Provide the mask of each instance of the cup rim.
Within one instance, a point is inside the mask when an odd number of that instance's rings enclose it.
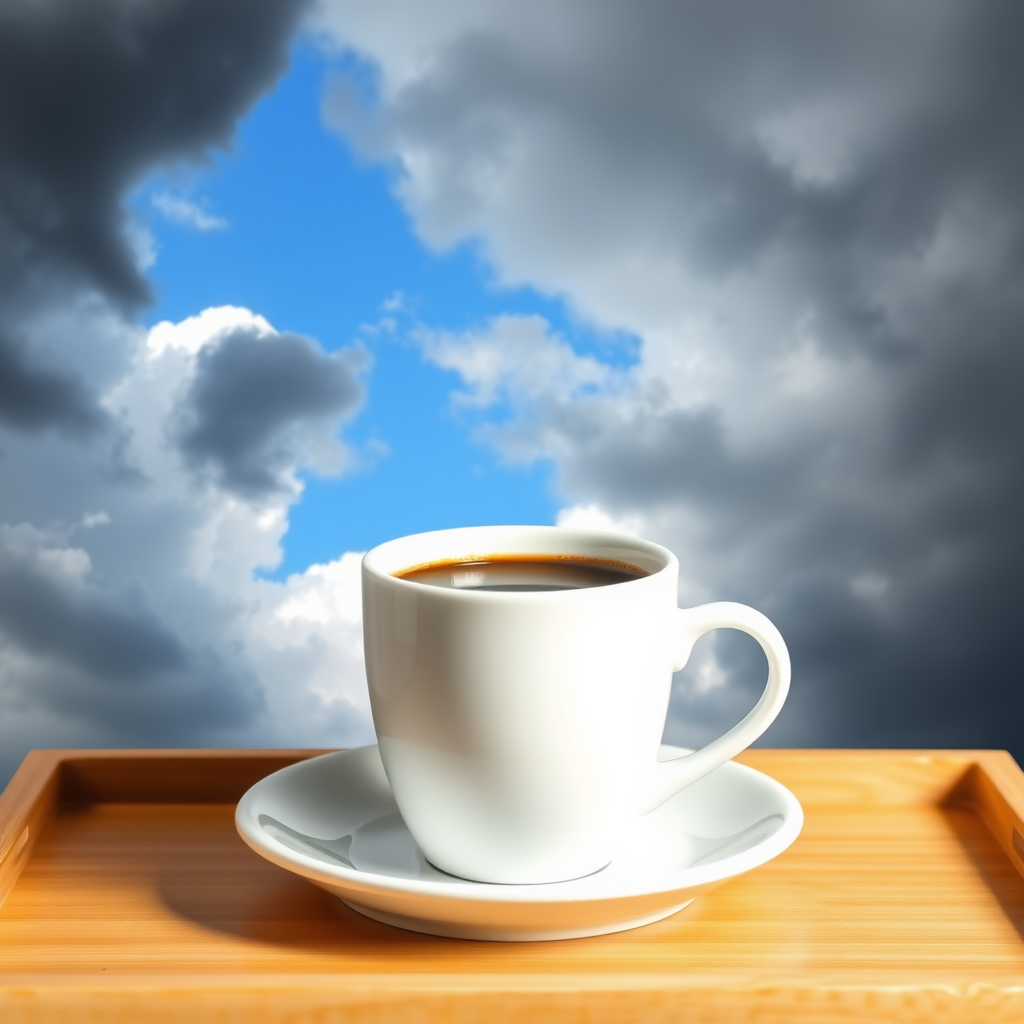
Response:
[[[664,546],[631,535],[609,531],[542,525],[523,524],[462,527],[412,534],[386,541],[367,552],[362,559],[363,573],[389,585],[423,591],[422,584],[395,576],[396,572],[447,560],[483,560],[496,554],[538,555],[551,554],[587,555],[637,565],[647,571],[649,575],[610,585],[614,588],[646,584],[667,572],[678,571],[677,557]],[[609,590],[602,587],[546,592],[495,592],[467,589],[428,588],[435,596],[460,599],[563,599]],[[504,536],[505,543],[488,543],[488,538]],[[537,539],[532,546],[526,546],[528,535]],[[416,550],[427,554],[419,557],[409,557]],[[508,539],[515,534],[521,535],[518,539]]]

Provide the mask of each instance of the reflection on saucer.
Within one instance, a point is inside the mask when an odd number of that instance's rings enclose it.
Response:
[[[350,869],[392,877],[429,880],[444,883],[476,884],[444,872],[432,866],[416,845],[399,812],[394,811],[371,820],[353,832],[335,839],[318,838],[301,833],[267,814],[259,814],[258,823],[267,833],[288,848],[312,858],[340,864]],[[716,862],[753,848],[762,843],[781,828],[785,819],[781,813],[769,814],[734,835],[722,837],[702,837],[683,832],[676,833],[672,838],[677,841],[658,852],[659,867],[680,870]],[[640,859],[625,852],[613,863],[601,872],[613,874]],[[648,854],[645,866],[650,866],[651,858]]]

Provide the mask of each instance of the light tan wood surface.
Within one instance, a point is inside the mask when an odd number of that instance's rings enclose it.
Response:
[[[312,752],[36,752],[0,800],[0,884],[10,888],[0,911],[0,1020],[7,1024],[35,1021],[205,1021],[502,1022],[812,1022],[853,1021],[1024,1022],[1024,855],[1014,850],[1014,832],[1024,837],[1024,774],[1001,752],[748,751],[740,760],[783,781],[805,806],[806,828],[791,849],[774,861],[722,887],[672,918],[631,932],[572,941],[508,944],[448,940],[405,932],[363,918],[326,893],[261,859],[241,842],[233,827],[234,802],[255,779]]]

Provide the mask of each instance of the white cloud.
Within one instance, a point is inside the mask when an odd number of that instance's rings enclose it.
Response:
[[[203,232],[227,229],[230,225],[225,218],[209,213],[199,205],[184,197],[165,192],[157,192],[151,198],[152,204],[168,219],[178,224]]]
[[[613,376],[608,367],[590,356],[579,356],[567,342],[552,332],[544,319],[537,316],[502,316],[493,320],[485,330],[456,335],[439,331],[419,330],[418,339],[427,358],[437,366],[458,373],[467,389],[456,396],[457,403],[482,408],[503,400],[516,402],[535,401],[550,397],[568,400],[606,387]]]
[[[295,490],[272,491],[251,502],[211,479],[197,478],[181,455],[177,425],[181,403],[196,379],[198,359],[240,334],[254,346],[281,337],[265,319],[245,309],[226,307],[121,336],[122,362],[105,370],[103,404],[110,418],[114,448],[67,439],[4,439],[6,484],[0,502],[0,692],[0,743],[14,758],[26,743],[100,744],[125,742],[314,745],[344,745],[372,738],[361,655],[360,555],[351,552],[278,583],[258,576],[278,564]],[[63,634],[61,644],[36,645],[34,622],[42,617]],[[303,441],[293,439],[283,473],[305,460]],[[73,544],[64,529],[47,524],[75,523]],[[332,435],[338,424],[327,417],[319,429]],[[112,668],[125,673],[117,685],[109,679]],[[116,650],[129,653],[107,665]]]
[[[606,531],[635,536],[642,534],[642,520],[637,516],[616,517],[596,504],[592,503],[587,505],[577,505],[562,509],[556,515],[556,525],[568,528]]]
[[[223,306],[208,308],[197,314],[177,323],[162,321],[153,326],[148,333],[147,348],[151,357],[159,357],[168,348],[175,348],[194,355],[204,346],[215,342],[236,329],[245,329],[261,336],[266,336],[275,333],[270,323],[263,317],[243,307]]]

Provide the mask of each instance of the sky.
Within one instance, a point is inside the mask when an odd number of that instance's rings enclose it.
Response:
[[[787,639],[795,667],[790,699],[763,746],[1003,747],[1024,759],[1024,700],[1020,640],[1024,505],[1024,135],[1020,5],[984,0],[722,3],[393,2],[232,0],[14,0],[0,8],[0,778],[38,746],[344,746],[373,741],[362,659],[358,558],[372,545],[409,532],[477,523],[564,523],[622,530],[667,544],[681,559],[680,604],[740,600],[768,613]],[[763,686],[764,658],[748,638],[726,631],[704,638],[674,683],[665,740],[698,746],[743,717]]]

